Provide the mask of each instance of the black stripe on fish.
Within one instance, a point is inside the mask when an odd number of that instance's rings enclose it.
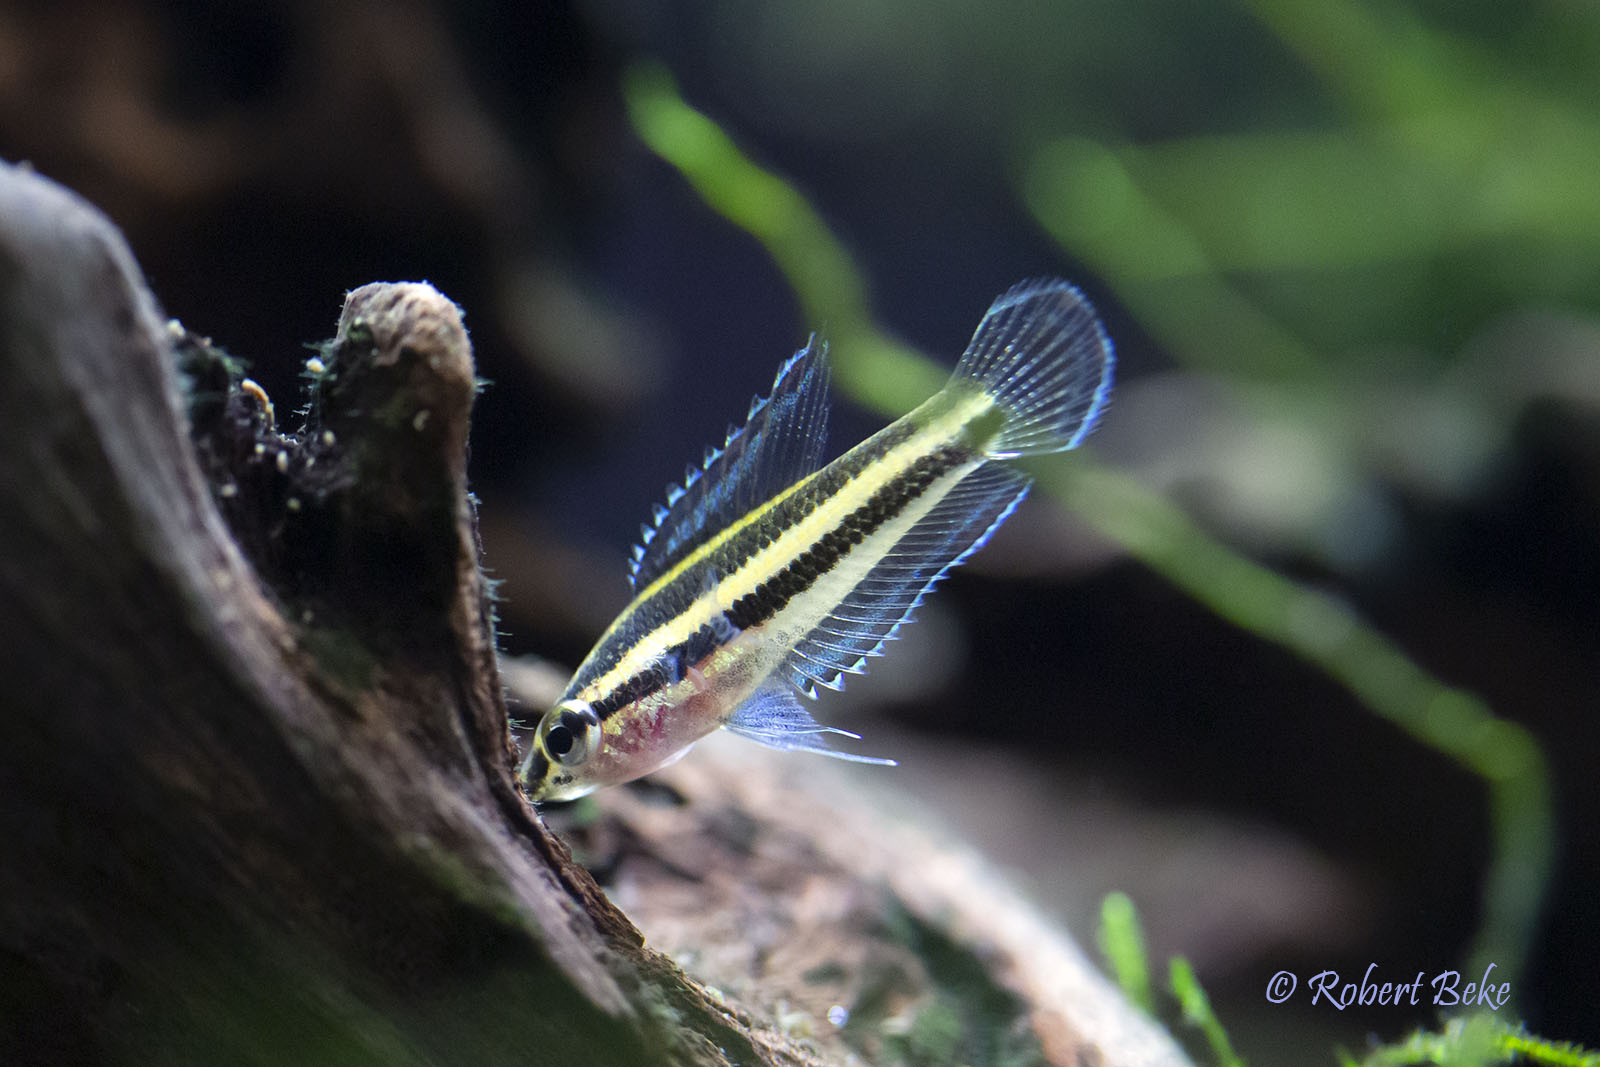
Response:
[[[684,569],[618,621],[601,646],[593,651],[569,684],[565,696],[574,697],[613,669],[632,648],[666,623],[684,613],[705,592],[708,572],[720,577],[736,574],[747,562],[789,528],[802,521],[865,470],[918,431],[918,427],[897,422],[815,474],[809,482],[756,521],[737,530],[700,561]],[[636,698],[630,695],[613,700],[610,693],[590,702],[601,717]]]
[[[972,451],[962,446],[948,446],[922,457],[874,493],[867,502],[846,517],[834,528],[750,593],[736,600],[726,614],[733,626],[741,630],[757,626],[773,617],[795,597],[807,590],[818,577],[832,569],[855,546],[898,515],[941,476],[973,459]]]

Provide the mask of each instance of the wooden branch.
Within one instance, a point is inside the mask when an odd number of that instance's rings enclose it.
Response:
[[[370,285],[349,293],[335,340],[320,355],[304,424],[285,434],[270,400],[207,340],[163,321],[116,229],[78,198],[22,168],[0,165],[0,759],[0,1062],[250,1062],[803,1065],[843,1061],[894,1042],[838,1024],[786,1035],[769,991],[752,978],[738,998],[774,1021],[757,1023],[654,951],[518,794],[465,469],[465,441],[476,379],[457,308],[427,285]],[[951,894],[932,850],[861,807],[846,838],[797,817],[817,801],[804,783],[731,759],[724,779],[674,779],[694,819],[663,822],[631,792],[615,792],[602,825],[649,843],[634,851],[661,856],[697,835],[723,889],[759,875],[719,845],[706,820],[742,818],[826,863],[837,891],[880,898],[925,944],[949,945],[980,989],[1018,998],[1008,1022],[1043,1062],[1180,1063],[1080,962],[1083,982],[1043,984],[1038,976],[1068,956],[1002,894],[970,886]],[[698,899],[729,921],[699,931],[701,959],[728,958],[746,936],[734,896],[791,910],[784,886],[769,879]],[[1009,912],[1010,934],[962,927],[960,897]],[[819,944],[815,924],[788,923],[765,934],[765,946]],[[695,911],[695,897],[662,893],[649,918],[667,930],[669,899]],[[855,997],[864,987],[835,978],[827,996]]]
[[[0,987],[17,1008],[0,1037],[9,1061],[66,1057],[226,1062],[260,1055],[355,1062],[810,1063],[808,1055],[748,1025],[653,953],[521,801],[509,777],[508,736],[464,476],[466,426],[474,385],[469,349],[454,306],[426,286],[369,286],[350,295],[305,434],[283,438],[269,422],[260,391],[230,381],[220,354],[160,318],[118,233],[90,207],[23,168],[0,168],[0,683],[5,695],[0,780]],[[189,375],[186,398],[171,369],[180,356]]]

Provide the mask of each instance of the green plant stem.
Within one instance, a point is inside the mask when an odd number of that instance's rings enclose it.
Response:
[[[1100,948],[1111,968],[1119,987],[1128,999],[1152,1017],[1156,1010],[1142,928],[1132,901],[1125,893],[1114,892],[1107,895],[1102,903],[1099,933]]]
[[[1180,1005],[1185,1020],[1200,1029],[1206,1040],[1218,1067],[1245,1067],[1245,1062],[1234,1051],[1223,1026],[1211,1008],[1210,1003],[1189,962],[1184,957],[1175,957],[1170,962],[1170,982],[1172,990]]]

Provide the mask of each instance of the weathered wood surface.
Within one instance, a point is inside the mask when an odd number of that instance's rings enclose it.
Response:
[[[207,341],[163,321],[116,229],[74,196],[23,168],[0,165],[0,894],[0,1058],[7,1062],[250,1062],[612,1064],[844,1063],[882,1038],[779,1019],[758,967],[730,998],[709,991],[652,948],[518,795],[464,465],[474,382],[469,343],[455,307],[426,285],[369,285],[350,294],[304,424],[287,433],[266,402]],[[597,825],[661,839],[642,851],[694,850],[708,820],[736,818],[819,858],[845,898],[882,902],[979,963],[980,987],[1017,997],[1018,1049],[1051,1062],[1174,1063],[1178,1054],[1113,997],[1072,952],[976,867],[959,876],[919,868],[939,854],[890,822],[851,816],[850,848],[795,816],[820,796],[735,758],[724,779],[681,779],[676,824],[620,792]],[[745,883],[736,853],[710,841],[700,895],[646,894],[639,907],[665,930],[673,905],[735,910],[735,895],[791,911],[783,882]],[[698,929],[700,961],[734,959],[749,931],[732,921]],[[816,924],[778,922],[762,934],[768,954],[818,943]],[[846,959],[812,973],[861,978]],[[894,994],[916,1002],[914,980]],[[1047,976],[1077,969],[1078,984]]]
[[[1135,1013],[1075,945],[974,849],[927,824],[926,814],[894,789],[891,772],[766,750],[728,735],[713,735],[690,757],[654,775],[648,785],[607,791],[594,798],[595,816],[567,830],[564,812],[551,815],[653,946],[761,1015],[841,1056],[854,1052],[866,1063],[1115,1064],[1172,1065],[1185,1062],[1165,1034]]]

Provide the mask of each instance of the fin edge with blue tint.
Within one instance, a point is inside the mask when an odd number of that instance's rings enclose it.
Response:
[[[981,321],[954,372],[952,381],[975,380],[1006,412],[1005,424],[988,449],[992,459],[1067,450],[1078,446],[1094,426],[1109,401],[1114,374],[1115,350],[1089,301],[1077,287],[1055,278],[1020,283],[995,300]]]
[[[821,467],[828,415],[827,393],[830,374],[826,344],[814,337],[779,369],[768,398],[754,398],[744,427],[730,430],[721,448],[708,448],[701,468],[687,467],[682,485],[669,487],[666,506],[656,505],[653,526],[645,526],[630,559],[630,586],[636,591],[645,587],[719,532],[774,495]]]
[[[986,464],[965,477],[879,560],[858,585],[791,650],[781,673],[801,691],[818,684],[835,689],[842,688],[841,674],[863,672],[866,658],[879,655],[911,616],[935,584],[982,546],[1025,497],[1031,482],[1026,475],[996,464]]]

